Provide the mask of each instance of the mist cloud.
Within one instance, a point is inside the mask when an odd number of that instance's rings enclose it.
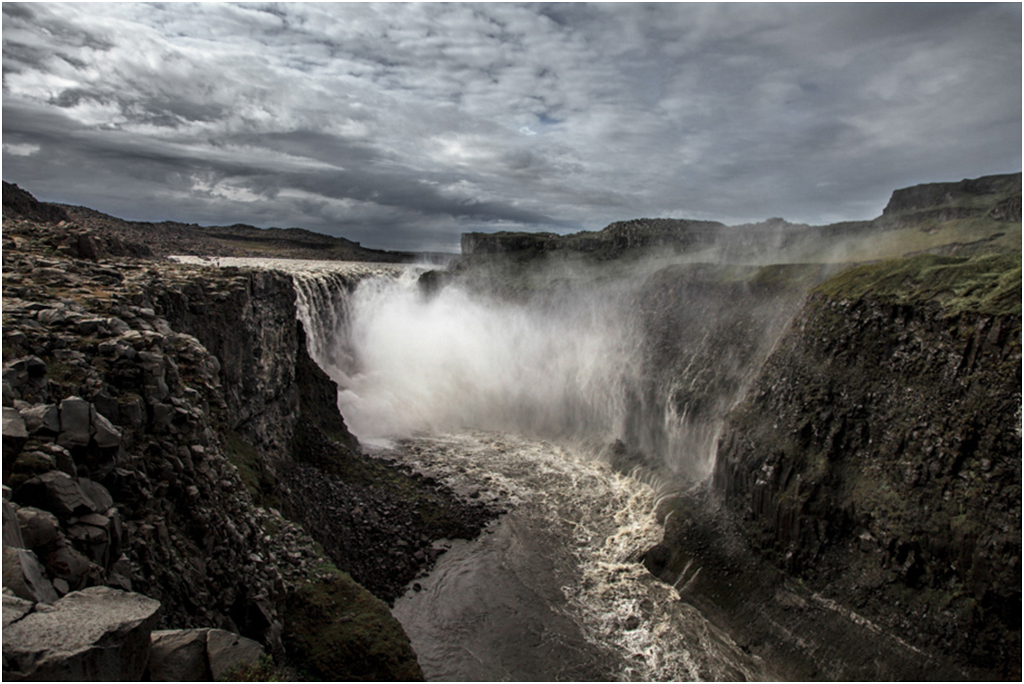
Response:
[[[1021,124],[1021,21],[1019,5],[449,4],[319,5],[3,4],[4,177],[46,200],[87,204],[125,218],[306,227],[394,248],[456,249],[462,231],[511,229],[567,231],[600,228],[613,220],[645,216],[679,216],[741,223],[778,215],[807,224],[874,217],[897,186],[1020,170]]]

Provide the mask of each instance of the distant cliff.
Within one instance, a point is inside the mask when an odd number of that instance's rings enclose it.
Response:
[[[190,255],[210,257],[262,257],[379,262],[410,262],[418,256],[413,253],[368,249],[353,241],[297,228],[273,228],[263,229],[243,224],[227,226],[205,226],[168,221],[156,223],[123,220],[86,207],[37,201],[31,194],[16,185],[3,182],[3,204],[5,218],[17,217],[49,223],[64,221],[67,225],[86,230],[93,241],[108,245],[106,253],[117,256],[147,256]]]
[[[985,177],[957,182],[924,184],[894,191],[878,223],[887,226],[904,225],[908,224],[919,225],[929,222],[940,222],[966,218],[990,218],[997,221],[1021,222],[1021,173]]]
[[[752,261],[773,255],[791,263],[829,261],[842,257],[853,260],[868,260],[927,250],[945,253],[970,253],[982,245],[984,250],[1019,251],[1020,243],[1007,234],[1007,224],[1021,223],[1021,173],[942,183],[925,184],[894,191],[882,215],[874,219],[821,226],[793,224],[779,218],[738,226],[727,226],[718,222],[681,219],[638,219],[613,223],[599,231],[586,231],[565,235],[515,232],[467,233],[462,236],[462,256],[484,260],[496,254],[525,261],[544,255],[577,255],[603,260],[657,250],[704,255],[710,261]],[[891,233],[881,242],[880,233]],[[890,234],[903,230],[900,236]]]
[[[462,255],[467,256],[493,254],[509,254],[517,252],[542,252],[565,251],[592,254],[604,259],[617,257],[629,250],[663,246],[680,246],[707,245],[713,243],[723,224],[715,222],[678,219],[636,219],[611,224],[600,231],[584,231],[564,236],[548,233],[501,232],[497,233],[467,233],[462,235]]]

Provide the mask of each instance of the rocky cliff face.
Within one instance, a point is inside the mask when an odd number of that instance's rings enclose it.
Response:
[[[985,177],[957,182],[924,184],[894,191],[889,202],[883,211],[881,223],[889,226],[905,223],[918,223],[929,220],[948,221],[956,219],[987,216],[999,221],[1021,222],[1021,173]]]
[[[623,437],[624,445],[644,457],[636,456],[644,465],[692,482],[706,478],[714,462],[715,444],[724,420],[734,405],[741,399],[783,330],[797,311],[806,289],[824,278],[829,269],[819,266],[742,267],[707,264],[664,267],[648,278],[638,292],[634,309],[640,334],[642,357],[638,383],[631,392]]]
[[[257,639],[300,663],[309,676],[414,679],[421,675],[405,636],[384,605],[335,568],[304,530],[265,505],[273,503],[276,467],[291,461],[296,426],[307,420],[306,432],[331,433],[339,451],[355,444],[337,413],[328,421],[321,410],[304,412],[302,400],[336,393],[333,383],[309,361],[296,323],[295,294],[289,277],[267,273],[193,268],[159,262],[112,258],[88,231],[66,224],[49,224],[10,215],[4,206],[4,584],[29,602],[50,603],[87,586],[106,585],[141,593],[161,602],[160,625],[171,627],[222,627]],[[345,644],[361,643],[372,656],[353,659],[323,658]],[[358,628],[325,633],[342,609],[359,615]],[[93,251],[62,250],[69,240],[94,247]],[[302,630],[321,635],[311,643]],[[5,630],[5,679],[9,641]]]
[[[931,653],[951,654],[958,663],[985,677],[1019,678],[1020,656],[1021,374],[1020,257],[950,258],[920,257],[855,269],[818,287],[767,362],[743,403],[731,413],[720,440],[712,488],[722,496],[746,543],[786,572]]]

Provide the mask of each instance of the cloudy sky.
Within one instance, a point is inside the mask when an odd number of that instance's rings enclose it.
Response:
[[[713,219],[735,224],[775,217],[815,224],[879,216],[892,190],[922,182],[945,181],[1021,170],[1021,4],[500,4],[23,4],[3,2],[3,176],[44,200],[86,205],[128,219],[310,228],[379,247],[455,251],[464,231],[599,229],[614,220],[655,216]]]

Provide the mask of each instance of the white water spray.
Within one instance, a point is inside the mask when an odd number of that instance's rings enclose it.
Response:
[[[429,297],[420,292],[411,276],[400,278],[377,278],[361,281],[348,302],[348,339],[358,361],[340,395],[339,405],[352,431],[361,439],[410,435],[417,432],[473,428],[505,431],[549,437],[582,437],[613,439],[621,429],[624,413],[624,384],[634,368],[636,346],[623,322],[617,301],[599,296],[569,296],[539,304],[499,303],[452,285]]]

